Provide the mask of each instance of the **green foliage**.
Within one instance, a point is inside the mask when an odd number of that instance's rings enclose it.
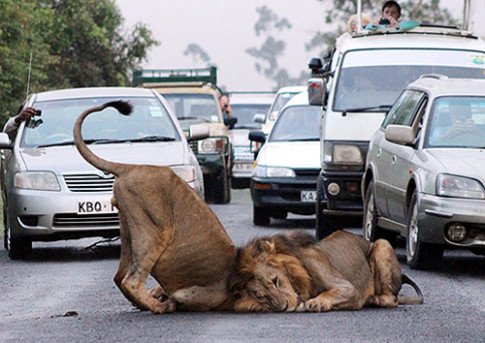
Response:
[[[15,113],[21,103],[25,99],[30,53],[33,57],[30,90],[35,92],[51,89],[74,87],[130,85],[130,81],[128,76],[131,69],[137,67],[146,59],[149,48],[160,43],[153,38],[150,30],[144,25],[139,23],[128,33],[122,32],[123,18],[113,0],[0,0],[0,122],[2,126],[8,117]]]

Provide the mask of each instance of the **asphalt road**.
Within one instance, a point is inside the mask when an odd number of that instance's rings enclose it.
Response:
[[[26,261],[11,261],[2,246],[0,253],[0,342],[245,342],[480,342],[485,342],[485,258],[461,251],[446,252],[443,265],[432,271],[412,271],[405,265],[403,247],[396,250],[404,271],[420,285],[425,297],[425,304],[414,306],[400,306],[394,309],[366,309],[359,311],[338,311],[326,313],[237,314],[233,313],[180,313],[157,315],[136,310],[122,295],[112,280],[117,268],[119,252],[119,241],[91,246],[97,239],[84,239],[75,241],[63,241],[52,243],[34,243],[33,257]],[[280,220],[263,229],[252,225],[252,205],[248,190],[235,190],[230,205],[213,205],[212,207],[236,244],[241,245],[253,237],[298,229],[308,230],[313,233],[314,217],[292,216],[287,220]]]

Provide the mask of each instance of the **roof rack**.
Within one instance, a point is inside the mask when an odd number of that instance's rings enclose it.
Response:
[[[217,68],[213,66],[208,68],[180,69],[138,69],[133,70],[133,86],[137,86],[145,84],[162,83],[164,84],[169,83],[209,83],[216,86],[217,82],[217,75],[216,77]]]

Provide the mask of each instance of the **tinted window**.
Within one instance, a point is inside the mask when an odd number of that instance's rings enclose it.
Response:
[[[238,121],[235,128],[260,128],[261,124],[256,123],[252,120],[255,114],[265,114],[268,112],[270,105],[260,104],[231,104],[232,111],[232,115],[238,119]]]
[[[384,128],[391,124],[398,125],[410,125],[418,105],[420,104],[423,97],[423,93],[417,91],[409,90],[405,90],[402,94],[396,101],[384,120],[382,125]]]
[[[220,122],[218,108],[219,104],[211,94],[180,94],[171,93],[169,94],[162,94],[163,96],[168,102],[175,112],[177,118],[199,118],[211,122]]]
[[[308,141],[319,140],[319,128],[318,124],[319,116],[319,107],[306,105],[304,106],[298,106],[288,107],[280,113],[279,117],[274,126],[268,139],[268,141],[274,142],[277,141]]]
[[[120,114],[115,108],[108,108],[101,112],[92,114],[85,119],[82,128],[82,133],[85,140],[98,140],[107,139],[120,140],[139,139],[152,136],[162,136],[180,141],[180,137],[167,110],[157,98],[123,98],[133,104],[133,112],[128,116]],[[72,141],[73,124],[80,114],[86,109],[119,99],[107,98],[91,98],[89,99],[74,99],[39,102],[34,103],[33,107],[42,110],[42,116],[34,117],[26,126],[22,134],[21,147],[32,147],[40,145],[53,144]]]

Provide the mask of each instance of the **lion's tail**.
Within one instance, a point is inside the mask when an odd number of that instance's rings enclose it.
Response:
[[[411,296],[398,295],[398,300],[399,304],[411,305],[422,304],[423,304],[424,300],[424,298],[421,290],[416,283],[412,280],[406,275],[402,273],[402,284],[409,284],[414,289],[417,294],[418,295],[413,297]]]
[[[94,154],[88,147],[84,141],[81,132],[82,124],[86,117],[92,113],[101,111],[109,107],[112,107],[118,110],[122,115],[129,115],[132,110],[132,106],[130,103],[123,101],[112,101],[99,106],[90,108],[83,112],[77,119],[74,125],[73,134],[76,147],[81,155],[86,161],[102,171],[108,172],[116,176],[118,176],[123,169],[123,165],[118,163],[110,162],[103,159]]]

